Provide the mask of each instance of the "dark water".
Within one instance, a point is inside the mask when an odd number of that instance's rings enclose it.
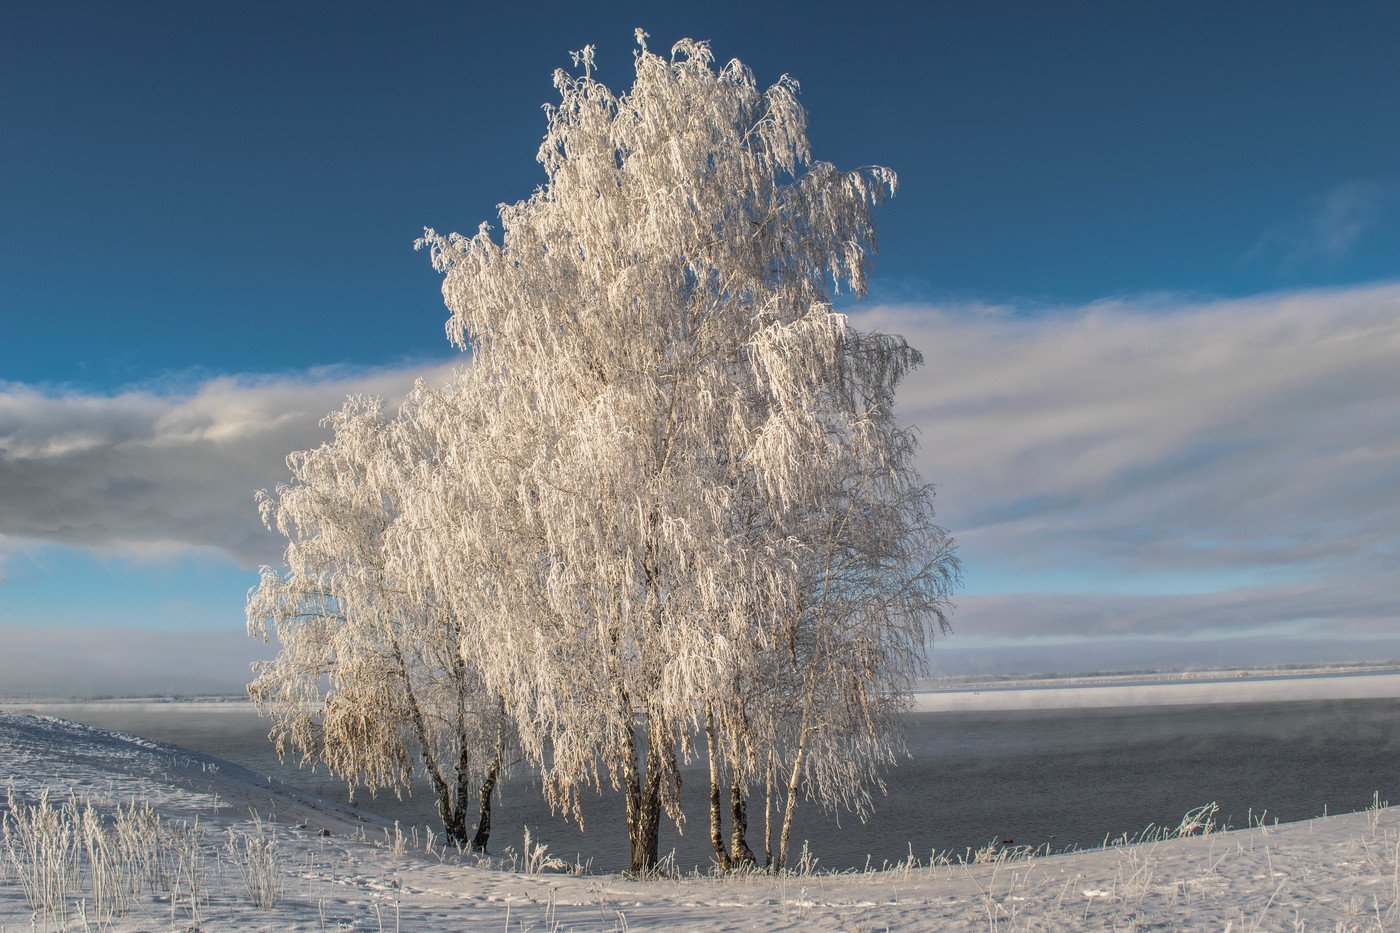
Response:
[[[811,804],[800,807],[793,831],[794,849],[806,838],[824,868],[843,868],[903,859],[909,851],[926,860],[931,850],[961,852],[1000,837],[1030,846],[1094,846],[1108,836],[1139,831],[1149,823],[1175,825],[1186,811],[1214,800],[1223,819],[1238,828],[1267,810],[1267,820],[1289,821],[1366,808],[1374,793],[1400,802],[1400,700],[1385,699],[1108,709],[923,713],[909,716],[910,757],[888,775],[889,792],[868,822],[825,814]],[[279,763],[266,738],[266,725],[247,704],[114,704],[48,707],[41,711],[214,754],[336,799],[346,800],[345,787],[324,774]],[[626,846],[621,803],[616,794],[585,798],[586,833],[547,812],[530,780],[518,777],[506,785],[496,811],[492,850],[520,845],[522,826],[566,859],[581,854],[602,870],[625,866]],[[703,767],[686,770],[683,797],[690,821],[681,835],[671,825],[663,829],[662,852],[675,848],[681,867],[708,864],[707,774]],[[409,798],[355,796],[359,805],[409,825],[435,824],[435,811],[425,787]],[[762,854],[762,810],[750,815],[750,844]]]

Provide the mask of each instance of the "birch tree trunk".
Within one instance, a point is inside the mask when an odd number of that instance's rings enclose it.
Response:
[[[629,787],[636,804],[629,798],[628,828],[631,847],[631,861],[629,872],[644,876],[654,869],[659,859],[659,829],[661,810],[661,767],[662,755],[660,730],[649,724],[647,730],[646,775],[637,775],[635,737],[632,742],[630,751],[632,776]]]
[[[764,807],[764,835],[765,869],[772,870],[774,863],[774,852],[772,844],[773,837],[772,829],[773,795],[773,754],[771,748],[768,754],[765,772]]]
[[[479,852],[486,852],[491,830],[493,797],[504,762],[506,729],[504,717],[498,723],[497,739],[494,751],[494,758],[483,779],[479,790],[477,827],[471,843],[472,850]]]
[[[419,743],[421,756],[437,797],[437,809],[447,837],[455,844],[461,846],[467,844],[467,832],[465,810],[465,792],[469,792],[468,777],[470,773],[470,749],[465,740],[461,746],[455,772],[457,795],[454,803],[452,789],[433,752],[425,719],[415,695],[404,655],[397,643],[392,643],[392,650],[402,682],[410,719]]]
[[[623,790],[625,801],[625,815],[628,829],[630,850],[630,860],[629,871],[637,872],[643,870],[640,858],[642,854],[639,830],[643,805],[642,798],[641,776],[638,767],[636,725],[631,723],[626,730],[621,753],[623,760]]]
[[[721,792],[719,778],[719,766],[716,757],[716,748],[712,708],[708,703],[706,707],[705,724],[706,750],[709,763],[709,802],[710,836],[716,859],[721,871],[728,871],[730,867],[729,854],[724,844],[721,822]]]
[[[789,853],[789,841],[792,822],[796,807],[802,766],[807,744],[807,716],[805,710],[799,737],[798,746],[793,762],[788,781],[776,862],[774,866],[777,871],[784,871]]]
[[[747,800],[743,783],[735,773],[732,780],[730,790],[732,831],[731,836],[730,860],[735,867],[750,867],[756,864],[756,859],[746,840],[747,824]]]

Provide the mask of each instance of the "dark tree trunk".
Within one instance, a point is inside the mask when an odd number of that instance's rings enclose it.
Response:
[[[729,854],[724,845],[721,823],[721,792],[719,780],[719,766],[715,754],[714,728],[712,712],[707,703],[705,727],[706,747],[709,764],[709,801],[710,835],[717,862],[722,872],[729,869]]]
[[[773,784],[773,753],[770,747],[765,772],[764,811],[764,845],[765,859],[764,866],[765,870],[771,870],[773,865],[773,834],[772,830],[773,798],[774,793]]]
[[[453,807],[451,802],[444,790],[445,784],[438,792],[437,809],[447,837],[452,843],[460,847],[466,845],[467,839],[467,828],[464,808],[460,806]]]
[[[624,774],[627,791],[629,840],[631,849],[630,873],[645,875],[653,871],[659,860],[659,828],[661,808],[662,737],[658,728],[648,727],[647,733],[646,775],[640,773],[637,766],[637,741],[635,728],[629,739]]]
[[[637,828],[639,824],[642,802],[641,779],[638,767],[636,726],[629,727],[625,735],[623,754],[623,786],[625,805],[625,813],[629,838],[631,857],[631,870],[636,872],[639,848]]]
[[[648,748],[638,831],[638,838],[641,846],[640,855],[634,850],[634,861],[639,872],[648,872],[654,869],[659,860],[659,830],[661,811],[662,757],[656,728],[648,728]]]
[[[482,782],[479,793],[479,813],[477,826],[471,842],[472,850],[484,853],[487,848],[491,831],[492,809],[492,799],[499,777],[499,763],[493,763]]]
[[[448,840],[458,847],[466,847],[468,840],[468,831],[466,813],[466,802],[469,798],[470,788],[468,779],[469,769],[469,752],[464,743],[455,770],[456,800],[448,784],[438,773],[435,767],[430,767],[429,772],[437,797],[437,808]],[[431,757],[425,754],[425,758],[431,763]]]
[[[747,824],[747,801],[743,784],[736,775],[731,782],[731,819],[732,823],[731,846],[729,857],[736,867],[748,867],[756,864],[756,859],[746,840]]]
[[[456,766],[457,797],[454,803],[452,789],[439,768],[436,760],[429,750],[427,745],[423,743],[421,751],[425,767],[435,791],[437,810],[447,839],[456,846],[462,847],[467,844],[468,834],[465,807],[464,783],[469,763],[469,750],[464,746],[461,751],[459,761]],[[415,709],[415,718],[418,722],[420,735],[426,735],[426,730],[421,728],[421,719]]]
[[[447,838],[451,843],[459,847],[467,846],[468,832],[464,802],[461,788],[460,773],[458,784],[458,798],[454,805],[449,785],[434,771],[430,771],[436,794],[437,810]]]
[[[479,789],[479,814],[477,826],[471,845],[474,851],[485,852],[488,844],[491,831],[492,800],[504,763],[506,728],[503,717],[499,723],[493,759]]]
[[[463,777],[468,769],[469,751],[464,742],[457,767],[458,795],[454,805],[452,790],[432,751],[423,715],[416,698],[406,662],[396,641],[392,646],[398,673],[403,683],[410,718],[426,771],[434,787],[438,812],[447,838],[457,846],[465,846],[467,842],[465,799],[461,792]]]

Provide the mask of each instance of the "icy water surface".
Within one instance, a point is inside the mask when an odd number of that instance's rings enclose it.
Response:
[[[960,852],[998,837],[1033,846],[1094,846],[1111,836],[1139,831],[1150,823],[1174,825],[1191,808],[1216,800],[1224,820],[1241,827],[1253,816],[1288,821],[1366,808],[1374,792],[1400,803],[1400,700],[1386,699],[1107,709],[922,713],[909,716],[910,757],[888,775],[889,792],[865,825],[847,814],[838,822],[809,803],[800,808],[793,835],[795,849],[806,838],[824,868],[849,868],[905,858],[911,849],[922,860],[933,850]],[[221,757],[332,798],[347,799],[344,786],[324,774],[280,764],[266,737],[267,726],[247,703],[107,703],[41,707],[38,711],[180,745]],[[627,856],[621,802],[615,794],[585,799],[586,834],[548,813],[528,779],[509,781],[496,811],[492,850],[520,844],[523,825],[558,855],[592,857],[596,870],[623,868]],[[686,771],[683,795],[691,819],[680,836],[672,825],[663,828],[662,852],[675,848],[682,867],[709,863],[706,771],[699,765]],[[357,804],[409,825],[436,824],[431,797],[423,787],[410,799],[356,794]],[[750,843],[762,856],[762,804],[750,816]]]

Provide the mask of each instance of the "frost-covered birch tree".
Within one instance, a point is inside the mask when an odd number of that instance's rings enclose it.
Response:
[[[465,454],[442,457],[433,486],[434,519],[423,523],[429,576],[453,618],[473,619],[461,652],[511,718],[553,804],[579,816],[579,791],[608,782],[624,793],[633,870],[655,865],[662,815],[679,820],[679,765],[703,734],[711,765],[711,828],[721,860],[749,858],[744,832],[749,788],[762,786],[768,817],[779,821],[778,866],[798,797],[860,808],[897,745],[893,717],[933,629],[943,624],[957,567],[948,535],[933,522],[932,494],[912,470],[913,437],[893,417],[893,389],[919,356],[899,338],[857,333],[829,302],[839,288],[862,294],[874,238],[872,208],[895,190],[895,174],[879,166],[844,172],[811,158],[796,83],[786,78],[764,91],[738,60],[717,68],[707,44],[683,39],[667,57],[650,52],[639,30],[634,85],[618,95],[594,78],[592,49],[577,54],[578,73],[556,72],[559,93],[539,155],[547,179],[531,198],[501,207],[499,239],[485,225],[473,236],[425,234],[450,313],[448,337],[472,353],[472,390],[489,399],[483,420],[442,443]],[[719,826],[722,784],[728,784],[734,833],[726,851]]]
[[[277,641],[281,651],[273,660],[258,663],[248,692],[273,722],[272,736],[281,755],[294,750],[305,764],[319,764],[358,787],[402,793],[421,772],[431,783],[445,833],[456,844],[482,850],[490,839],[492,795],[508,763],[510,725],[500,697],[485,691],[479,672],[467,663],[460,649],[466,627],[427,582],[417,557],[418,519],[403,507],[425,484],[438,450],[410,418],[387,419],[379,399],[352,398],[325,422],[334,435],[325,445],[289,456],[292,481],[258,497],[265,523],[288,539],[283,572],[265,566],[246,606],[250,633]],[[478,805],[474,832],[469,810],[473,797]]]

